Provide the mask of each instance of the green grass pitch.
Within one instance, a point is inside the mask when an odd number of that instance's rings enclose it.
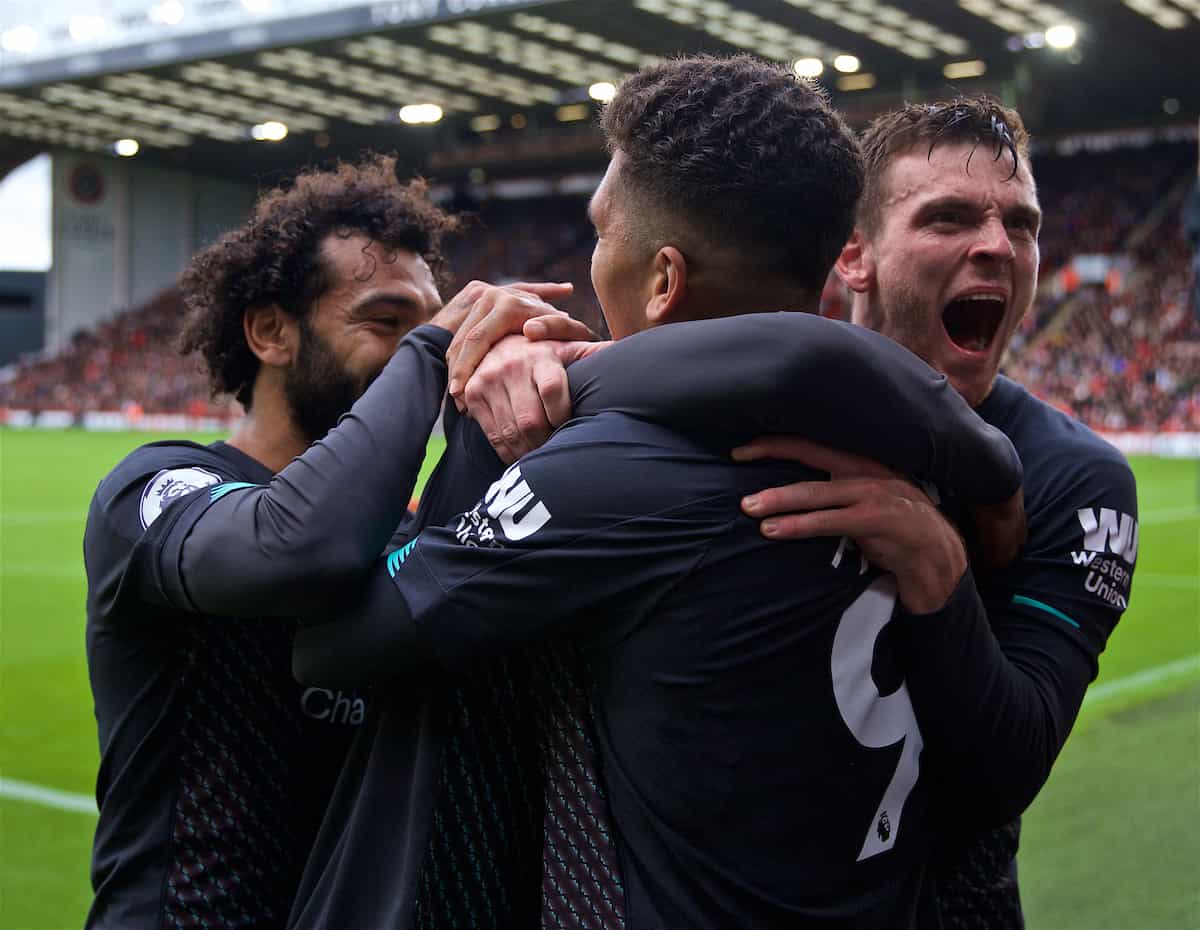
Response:
[[[1131,607],[1102,658],[1100,679],[1047,787],[1026,818],[1020,866],[1029,930],[1194,930],[1200,926],[1200,726],[1200,461],[1137,459],[1141,520],[1140,554]],[[0,788],[18,781],[77,794],[91,794],[97,762],[96,738],[84,658],[84,579],[81,564],[81,537],[87,504],[98,480],[129,448],[156,437],[144,435],[0,431],[0,780]],[[17,800],[0,790],[0,930],[62,930],[81,926],[90,899],[87,874],[93,815]]]

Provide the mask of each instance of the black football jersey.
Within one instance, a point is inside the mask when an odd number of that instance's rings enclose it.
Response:
[[[100,812],[91,873],[96,896],[86,926],[95,928],[224,927],[266,928],[283,926],[302,867],[353,732],[365,717],[366,701],[355,690],[300,686],[289,672],[295,620],[275,617],[251,619],[206,615],[173,607],[151,592],[156,584],[145,557],[192,498],[216,498],[241,485],[266,483],[272,477],[266,468],[225,443],[163,442],[140,447],[101,482],[92,503],[84,542],[89,585],[87,651],[102,755],[96,790]],[[160,554],[167,564],[179,558],[176,552]]]
[[[977,412],[1011,439],[1022,458],[1029,537],[1017,559],[1003,571],[979,581],[990,624],[1006,656],[1029,675],[1043,680],[1050,722],[1024,725],[1027,741],[1045,745],[1035,765],[1035,791],[1069,733],[1087,687],[1098,672],[1098,657],[1130,600],[1140,534],[1134,476],[1122,454],[1082,424],[1033,396],[1022,386],[1002,376]],[[949,828],[931,874],[945,930],[1017,930],[1024,926],[1016,875],[1019,822],[969,834]],[[944,814],[951,825],[971,803],[965,800]],[[1013,780],[1026,779],[1018,771]]]
[[[777,464],[743,468],[705,445],[632,417],[611,413],[578,419],[501,476],[474,506],[445,525],[424,530],[404,552],[380,565],[372,600],[345,624],[306,628],[298,640],[305,677],[337,674],[354,625],[376,620],[375,669],[392,676],[432,664],[458,675],[537,641],[571,640],[586,652],[592,674],[591,701],[599,758],[623,877],[626,918],[630,927],[902,927],[910,925],[926,853],[926,796],[920,778],[921,737],[903,682],[896,678],[887,635],[895,600],[893,581],[868,571],[835,540],[770,543],[740,511],[739,500],[750,488],[806,474]]]

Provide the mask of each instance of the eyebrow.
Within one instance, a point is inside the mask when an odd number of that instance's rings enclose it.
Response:
[[[1020,220],[1036,227],[1040,227],[1043,214],[1040,208],[1024,205],[1020,205],[1005,211],[1006,218]]]
[[[978,203],[969,198],[953,195],[945,195],[931,200],[919,207],[917,215],[922,218],[935,211],[949,209],[957,209],[971,211],[978,211],[979,207]],[[1016,205],[1004,211],[1004,218],[1010,221],[1015,219],[1028,222],[1033,225],[1040,226],[1042,211],[1037,206],[1023,205]]]
[[[930,200],[919,207],[918,214],[922,216],[938,210],[955,209],[978,211],[979,207],[978,203],[968,198],[955,195],[943,195]]]
[[[411,296],[390,293],[374,292],[369,292],[354,303],[351,308],[352,312],[356,313],[376,304],[384,304],[393,306],[399,309],[418,309],[418,301]]]

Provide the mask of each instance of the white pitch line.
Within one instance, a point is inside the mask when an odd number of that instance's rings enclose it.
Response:
[[[1086,706],[1102,702],[1115,696],[1143,689],[1175,677],[1179,677],[1200,670],[1200,655],[1194,655],[1146,670],[1110,682],[1106,682],[1089,689],[1082,703]]]
[[[97,815],[96,801],[92,796],[62,791],[13,779],[0,777],[0,798],[22,801],[67,811]]]

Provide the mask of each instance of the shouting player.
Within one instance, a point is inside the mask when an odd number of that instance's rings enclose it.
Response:
[[[1024,462],[1028,539],[1013,564],[975,580],[967,573],[948,601],[980,597],[1003,655],[963,651],[945,675],[984,677],[986,699],[970,720],[950,720],[936,693],[911,687],[922,727],[963,726],[953,749],[933,764],[975,779],[975,790],[943,808],[946,827],[933,883],[944,927],[1007,930],[1024,926],[1015,876],[1019,820],[991,832],[971,832],[971,823],[1021,812],[1042,786],[1072,727],[1109,635],[1127,607],[1138,546],[1135,478],[1121,453],[1076,421],[997,373],[1012,334],[1032,305],[1037,281],[1039,212],[1023,123],[1016,112],[977,98],[908,107],[876,119],[862,137],[868,177],[855,231],[837,263],[837,271],[853,292],[853,319],[900,342],[941,371],[983,418],[1010,437]],[[923,539],[948,538],[951,529],[943,518],[923,507],[917,523],[909,519],[914,491],[862,462],[818,453],[835,480],[823,486],[799,485],[759,495],[746,509],[754,517],[803,509],[810,515],[769,519],[763,529],[774,539],[843,532],[859,540],[874,563],[899,573],[913,570],[896,555]],[[932,658],[916,638],[905,665],[913,681],[929,681],[915,669]],[[1003,802],[989,814],[979,795],[987,791]],[[766,443],[750,454],[780,455],[788,449]],[[879,508],[864,519],[864,504]]]

